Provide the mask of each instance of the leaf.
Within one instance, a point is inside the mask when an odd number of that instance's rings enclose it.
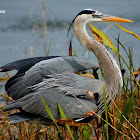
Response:
[[[60,119],[58,120],[57,120],[53,123],[55,123],[55,122],[63,125],[66,124],[70,126],[82,126],[87,124],[85,123],[78,123],[71,119]]]
[[[94,75],[93,75],[89,73],[84,73],[86,74],[82,74],[80,75],[86,77],[90,78],[95,79]]]
[[[89,128],[88,125],[83,125],[85,126],[81,126],[81,127],[83,134],[84,140],[89,140],[90,138]]]
[[[50,117],[54,122],[55,120],[50,110],[43,97],[41,93],[41,98],[43,102],[45,108]]]
[[[132,74],[136,75],[140,74],[140,66],[139,69]]]
[[[102,44],[103,44],[103,40],[102,39],[99,35],[92,31],[92,33],[95,39]]]
[[[76,50],[74,48],[74,56],[77,56]]]
[[[0,80],[0,82],[5,81],[9,79],[9,77],[1,77]]]
[[[55,121],[55,120],[51,112],[51,111],[45,101],[42,94],[41,93],[41,98],[43,102],[45,108],[48,114],[52,120],[54,123]],[[61,134],[61,132],[59,126],[58,127],[57,123],[55,123],[56,126],[60,134]]]
[[[7,98],[13,102],[14,102],[14,100],[6,94],[2,95]]]
[[[67,119],[67,118],[59,103],[60,102],[57,102],[58,104],[59,111],[62,119]],[[66,128],[67,128],[69,133],[70,133],[72,140],[74,140],[73,136],[71,132],[70,127],[69,125],[65,124]]]
[[[70,41],[69,48],[69,56],[72,56],[72,41]]]
[[[102,38],[103,43],[110,48],[116,53],[118,54],[118,52],[116,48],[112,42],[107,36],[108,35],[106,35],[101,31],[95,27],[93,25],[89,24],[89,27],[91,31],[93,34],[94,36],[94,33],[98,35],[98,36]],[[97,39],[97,41],[98,41],[98,40]]]
[[[136,34],[135,33],[124,28],[118,24],[114,22],[119,28],[128,33],[133,35],[138,39],[140,40],[140,37]]]
[[[132,72],[131,68],[129,66],[125,60],[116,48],[109,38],[101,31],[95,27],[93,25],[89,24],[90,29],[94,36],[94,33],[98,35],[98,36],[102,38],[102,40],[106,46],[107,46],[112,49],[115,53],[117,53],[124,62],[132,75],[133,75],[133,77],[137,85],[140,86],[133,73]]]
[[[122,113],[121,117],[120,115],[120,120],[119,129],[117,130],[121,130],[122,125],[125,120],[125,117],[126,119],[129,114],[133,106],[133,103],[134,93],[129,99],[128,101],[123,108]]]

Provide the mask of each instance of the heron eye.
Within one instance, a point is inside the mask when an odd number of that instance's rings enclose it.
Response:
[[[96,15],[92,15],[93,19]]]

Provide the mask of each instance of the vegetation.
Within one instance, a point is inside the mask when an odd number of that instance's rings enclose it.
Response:
[[[60,126],[56,125],[46,126],[39,123],[27,122],[23,122],[15,124],[9,124],[8,117],[11,114],[19,110],[15,110],[4,112],[3,113],[3,109],[12,99],[5,94],[1,95],[1,99],[5,101],[0,107],[0,140],[14,140],[18,139],[25,140],[27,139],[32,140],[40,139],[38,140],[46,139],[51,140],[56,140],[63,139],[70,131],[70,138],[77,140],[91,140],[108,139],[117,140],[115,139],[123,140],[121,139],[127,140],[131,139],[138,140],[140,137],[140,86],[139,88],[140,80],[138,74],[140,73],[140,69],[136,70],[133,66],[133,58],[131,52],[131,47],[126,51],[125,47],[120,43],[118,35],[117,42],[117,52],[121,53],[120,52],[120,46],[124,49],[129,59],[129,62],[127,62],[129,69],[125,70],[124,67],[126,64],[120,55],[118,55],[118,60],[121,71],[122,69],[123,81],[124,79],[123,89],[121,95],[117,101],[113,101],[113,105],[109,108],[105,107],[105,114],[99,116],[89,123],[83,126],[77,126],[73,129],[71,126],[71,133],[70,130],[70,126],[66,125],[67,126]],[[62,118],[65,119],[66,117],[61,107],[58,103]],[[47,102],[46,104],[44,100],[43,102],[47,112],[51,112],[47,106]],[[0,79],[2,81],[7,80],[7,76]],[[104,103],[106,107],[106,100],[104,96]],[[46,27],[46,22],[43,22],[43,26]],[[52,115],[51,116],[52,120],[55,121]],[[45,28],[46,33],[48,28]],[[42,98],[43,101],[43,95]]]

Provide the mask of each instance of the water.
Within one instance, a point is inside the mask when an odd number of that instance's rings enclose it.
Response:
[[[139,17],[140,10],[139,6],[140,2],[139,0],[123,0],[125,1],[119,0],[115,1],[109,0],[103,1],[105,0],[97,0],[91,1],[79,0],[75,1],[73,0],[69,1],[61,0],[60,2],[56,1],[49,0],[45,1],[41,0],[12,0],[12,4],[10,0],[0,1],[0,10],[6,10],[6,14],[0,14],[0,65],[13,61],[24,58],[35,56],[43,56],[47,54],[49,44],[51,46],[50,49],[49,55],[68,55],[68,47],[66,44],[67,25],[71,22],[77,13],[83,9],[88,8],[92,8],[99,11],[103,13],[126,18],[130,19],[134,21],[133,23],[121,23],[122,26],[140,35],[140,15]],[[123,44],[126,48],[131,45],[133,49],[134,63],[136,70],[140,64],[140,44],[139,40],[132,36],[122,31],[118,28],[112,23],[99,23],[101,24],[96,23],[95,26],[99,28],[103,31],[108,27],[111,27],[106,32],[106,33],[116,46],[115,36],[117,38],[118,34],[121,33],[120,39]],[[43,1],[46,6],[45,14],[46,13],[47,26],[48,30],[47,35],[47,39],[40,37],[42,29],[37,29],[35,25],[42,23],[41,19],[42,5]],[[78,55],[82,55],[85,49],[78,46],[81,46],[75,38],[73,42],[73,47],[75,48]],[[126,58],[123,49],[120,53]],[[91,55],[92,58],[95,59],[92,54]],[[83,54],[86,56],[86,53]]]

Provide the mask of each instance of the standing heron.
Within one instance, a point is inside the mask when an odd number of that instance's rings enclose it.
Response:
[[[4,111],[15,109],[19,109],[21,112],[14,114],[10,115],[9,120],[13,123],[35,119],[41,121],[46,124],[52,124],[52,120],[46,111],[43,103],[41,99],[41,94],[43,96],[55,119],[60,121],[61,117],[58,107],[58,101],[60,105],[68,119],[72,120],[76,123],[82,123],[91,121],[94,117],[95,113],[100,114],[104,111],[103,93],[105,88],[106,97],[108,106],[112,103],[112,98],[115,99],[120,94],[123,83],[121,72],[117,63],[113,57],[102,44],[97,41],[92,39],[88,34],[86,30],[86,24],[92,22],[131,22],[131,20],[125,19],[103,14],[97,11],[90,9],[85,9],[78,14],[74,19],[70,26],[70,29],[73,26],[75,34],[81,45],[92,51],[98,59],[101,65],[104,72],[105,81],[101,81],[96,79],[92,79],[75,74],[75,72],[87,69],[93,68],[97,69],[99,66],[90,60],[79,57],[57,57],[46,60],[41,58],[36,60],[32,59],[33,63],[31,64],[27,59],[27,65],[21,64],[23,60],[1,67],[2,71],[10,70],[13,69],[12,65],[14,65],[19,71],[16,76],[7,82],[6,88],[8,95],[12,97],[15,101],[5,107]]]

